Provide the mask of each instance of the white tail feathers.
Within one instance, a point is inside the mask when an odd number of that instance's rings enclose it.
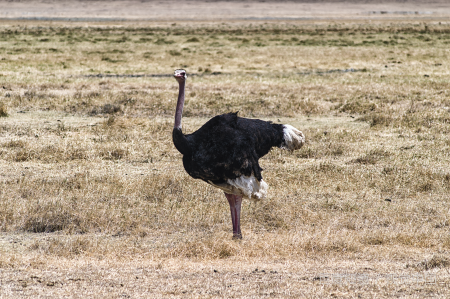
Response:
[[[283,125],[284,127],[283,132],[284,134],[283,139],[284,137],[284,142],[282,143],[281,148],[292,150],[300,149],[304,144],[305,142],[305,137],[303,133],[297,129],[290,125]]]

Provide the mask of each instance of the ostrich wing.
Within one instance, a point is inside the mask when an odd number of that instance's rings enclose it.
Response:
[[[189,142],[192,151],[190,155],[184,155],[183,160],[184,166],[186,170],[192,177],[216,184],[221,184],[239,177],[244,176],[251,177],[253,174],[259,182],[262,178],[258,159],[268,153],[271,147],[281,145],[283,130],[282,125],[275,125],[264,121],[251,119],[239,118],[236,113],[230,113],[228,114],[220,115],[213,118],[202,126],[198,131],[186,136]]]

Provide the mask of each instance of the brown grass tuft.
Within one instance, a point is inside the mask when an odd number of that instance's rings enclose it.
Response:
[[[197,260],[210,259],[222,259],[229,258],[233,256],[237,253],[237,247],[241,247],[233,241],[229,240],[217,239],[213,238],[209,238],[205,240],[192,241],[188,241],[172,250],[170,254],[174,256],[180,256]]]
[[[419,268],[423,268],[425,270],[430,270],[436,268],[446,268],[450,266],[450,259],[448,256],[440,255],[434,255],[433,257],[424,261],[419,264],[418,265]]]
[[[376,164],[380,159],[385,158],[390,156],[390,153],[386,151],[378,149],[373,149],[375,150],[372,150],[368,153],[363,156],[358,158],[354,160],[352,160],[353,163],[368,164]]]
[[[393,118],[383,113],[370,113],[366,115],[358,118],[357,120],[360,121],[368,122],[370,125],[370,127],[381,126],[389,126],[393,124]]]
[[[79,231],[80,225],[82,220],[68,207],[64,207],[57,203],[47,203],[39,204],[34,207],[30,207],[29,213],[27,217],[25,217],[22,229],[26,231],[37,233],[50,233],[64,230],[71,231]]]
[[[8,115],[8,113],[7,108],[5,104],[0,102],[0,117],[7,117]]]
[[[8,148],[25,148],[27,144],[25,141],[21,140],[12,140],[10,141],[5,143],[1,146]]]

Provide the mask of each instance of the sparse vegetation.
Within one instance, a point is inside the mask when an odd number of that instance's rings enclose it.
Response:
[[[419,273],[437,273],[441,283],[449,282],[450,161],[448,157],[450,122],[449,56],[450,25],[407,21],[363,23],[306,23],[286,22],[175,25],[96,24],[82,27],[74,23],[4,23],[0,30],[0,228],[0,268],[5,271],[46,268],[60,258],[77,280],[86,270],[84,260],[101,265],[116,262],[137,286],[146,267],[159,281],[166,281],[168,274],[198,265],[202,268],[217,267],[223,281],[216,293],[198,293],[202,296],[233,296],[224,284],[243,285],[241,294],[251,289],[255,297],[290,297],[280,289],[292,290],[291,297],[305,296],[299,291],[308,287],[312,298],[321,282],[314,277],[327,271]],[[177,68],[187,68],[189,82],[182,129],[189,134],[215,114],[238,111],[241,116],[262,118],[279,123],[289,123],[305,132],[307,143],[302,150],[290,153],[275,149],[261,161],[270,193],[268,201],[257,203],[244,201],[242,221],[244,241],[231,241],[228,205],[218,190],[187,175],[170,138],[178,84],[168,76]],[[419,285],[409,294],[403,286],[386,283],[371,290],[375,297],[445,294],[440,285]],[[184,278],[191,286],[185,288],[165,285],[172,293],[157,288],[162,297],[196,297],[198,278],[193,274]],[[355,294],[364,290],[364,286],[330,284],[322,288],[340,297],[345,292]],[[27,277],[19,286],[38,284],[37,279]],[[280,286],[265,284],[263,276],[280,282]],[[48,287],[58,285],[58,281],[39,279]],[[238,271],[229,267],[238,263],[242,266]]]
[[[0,117],[7,117],[8,115],[6,105],[4,105],[4,104],[0,102]]]

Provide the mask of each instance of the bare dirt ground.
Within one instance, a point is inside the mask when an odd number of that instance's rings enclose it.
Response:
[[[211,20],[274,19],[319,19],[323,18],[352,19],[364,19],[370,16],[374,18],[386,17],[393,18],[407,17],[412,15],[424,17],[444,17],[450,15],[450,3],[444,0],[428,1],[172,1],[122,1],[0,1],[1,8],[0,13],[0,18],[9,19],[23,18],[28,19],[56,19],[79,18],[92,21],[121,19],[128,20],[194,20],[198,21]]]
[[[449,80],[448,19],[450,8],[448,1],[400,1],[392,3],[371,1],[324,2],[76,1],[0,1],[0,161],[0,298],[425,298],[450,298],[449,180]],[[231,241],[228,205],[220,191],[187,177],[170,139],[176,83],[172,78],[130,77],[137,74],[168,74],[181,66],[189,72],[189,97],[183,121],[185,130],[190,133],[214,114],[238,110],[245,116],[292,124],[305,132],[309,141],[300,152],[290,153],[275,150],[263,160],[264,175],[270,183],[270,199],[265,203],[244,203],[242,221],[244,241]],[[78,17],[80,22],[67,21]]]

